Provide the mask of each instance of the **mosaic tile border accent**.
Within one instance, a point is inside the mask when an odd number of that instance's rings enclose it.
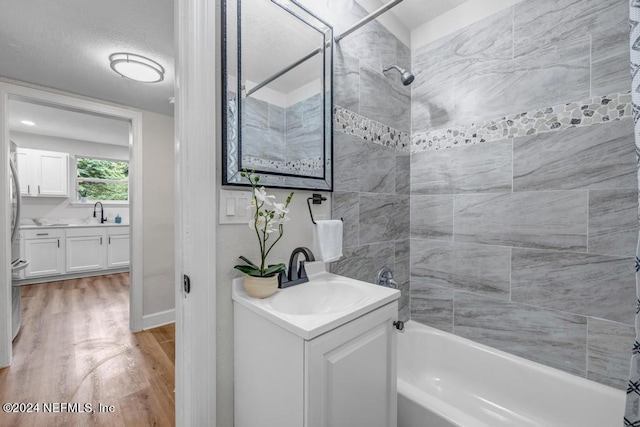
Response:
[[[356,136],[364,140],[388,147],[394,148],[399,151],[409,152],[411,144],[411,138],[409,133],[398,130],[360,115],[335,104],[333,108],[334,116],[334,130],[350,135]]]
[[[302,174],[306,176],[323,177],[323,167],[324,163],[322,157],[317,157],[298,160],[288,162],[263,159],[247,156],[243,156],[243,163],[244,167],[254,167],[258,169],[288,173]]]
[[[467,145],[550,132],[573,127],[580,127],[632,117],[631,98],[630,91],[603,96],[599,96],[576,102],[568,103],[507,116],[497,119],[428,132],[422,132],[412,135],[411,153],[449,148],[456,146]]]

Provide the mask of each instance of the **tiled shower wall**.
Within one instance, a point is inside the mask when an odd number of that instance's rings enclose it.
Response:
[[[344,258],[330,266],[333,272],[373,283],[377,271],[384,266],[392,267],[403,294],[400,304],[401,318],[409,319],[409,175],[410,89],[400,83],[398,74],[394,72],[386,76],[381,72],[384,66],[391,64],[410,67],[410,50],[375,20],[336,44],[334,60],[334,102],[339,123],[334,124],[334,187],[332,212],[333,218],[344,218]],[[336,34],[367,14],[357,3],[348,16],[343,16],[334,29]],[[401,139],[406,145],[398,144]]]
[[[635,310],[634,256],[637,231],[637,189],[633,126],[629,103],[628,2],[616,0],[545,0],[532,2],[525,1],[433,43],[413,50],[412,137],[414,142],[410,176],[411,218],[410,225],[411,319],[544,364],[621,389],[626,386]],[[520,124],[504,116],[525,118],[529,128],[520,130]],[[475,133],[484,126],[493,133],[491,138],[480,137]],[[568,116],[560,119],[557,112],[570,103]],[[443,138],[451,143],[432,143]]]

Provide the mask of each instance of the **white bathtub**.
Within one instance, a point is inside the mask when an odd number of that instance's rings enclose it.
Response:
[[[600,427],[619,426],[623,424],[625,392],[590,381],[414,322],[407,322],[406,332],[398,335],[398,427],[498,427],[505,426]]]

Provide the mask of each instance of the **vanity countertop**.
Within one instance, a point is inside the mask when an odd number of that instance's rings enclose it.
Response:
[[[262,299],[251,298],[243,288],[244,278],[233,279],[232,298],[234,302],[243,306],[255,313],[306,340],[310,340],[361,316],[396,300],[400,297],[400,291],[337,275],[326,272],[322,262],[306,263],[310,281],[284,289],[279,289],[272,296]],[[333,307],[322,307],[323,299],[331,299],[335,301],[338,308]],[[340,304],[340,301],[359,294],[353,299],[353,303]],[[285,293],[291,304],[281,304]],[[310,313],[305,313],[304,308],[310,305]],[[320,308],[313,311],[316,304]],[[309,297],[314,300],[310,304]]]

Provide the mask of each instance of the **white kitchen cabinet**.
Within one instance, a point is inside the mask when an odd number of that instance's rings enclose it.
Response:
[[[393,324],[397,318],[398,304],[394,301],[309,340],[305,340],[298,335],[268,320],[244,306],[234,303],[235,368],[235,427],[352,427],[394,427],[397,423],[396,348],[397,332]]]
[[[107,234],[107,268],[117,268],[130,266],[130,246],[129,227],[118,227],[116,228],[109,228]]]
[[[106,268],[107,262],[106,256],[107,234],[105,228],[91,227],[85,228],[75,228],[66,230],[66,273],[71,273],[87,271],[98,270]]]
[[[24,271],[24,278],[30,278],[49,276],[56,276],[64,273],[64,231],[60,229],[47,229],[43,228],[41,229],[24,231],[24,259],[28,260],[29,264]]]
[[[21,189],[21,195],[26,196],[53,197],[68,197],[69,191],[68,153],[64,153],[30,149],[17,148],[17,158]]]

